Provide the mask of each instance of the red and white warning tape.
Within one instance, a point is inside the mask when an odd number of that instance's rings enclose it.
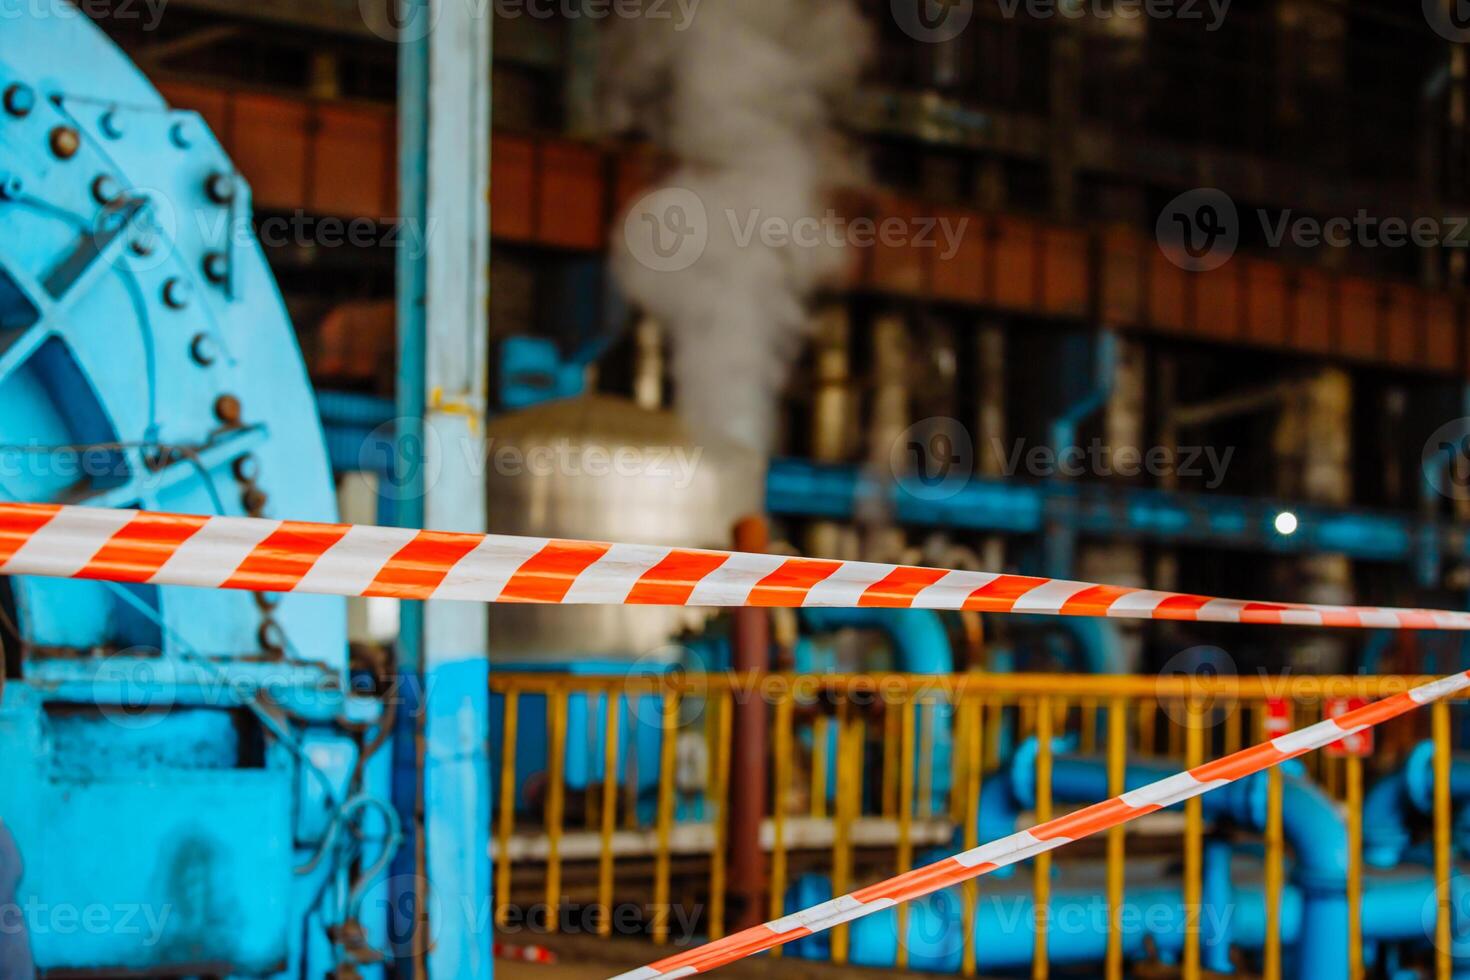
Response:
[[[0,504],[0,573],[260,591],[515,603],[808,607],[883,607],[1364,628],[1470,630],[1470,612],[1241,601],[1025,576],[705,550],[230,517],[214,517],[48,505]]]
[[[1182,802],[1327,745],[1470,687],[1470,672],[1464,672],[1396,695],[1156,782],[1095,805],[815,906],[620,975],[613,980],[668,980],[709,972],[716,968],[982,875]]]
[[[1373,628],[1470,630],[1470,612],[1239,601],[1023,576],[663,547],[45,505],[0,504],[0,573],[261,591],[522,603],[918,608],[1180,620]],[[665,980],[697,974],[959,883],[1170,806],[1319,748],[1470,687],[1470,671],[1397,695],[867,888],[623,975],[615,980]]]

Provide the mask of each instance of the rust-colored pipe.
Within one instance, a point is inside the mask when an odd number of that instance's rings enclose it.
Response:
[[[749,928],[764,922],[767,863],[760,839],[761,824],[766,815],[769,777],[769,730],[768,707],[763,698],[760,684],[737,687],[732,724],[733,742],[730,795],[729,848],[729,904],[734,930]],[[767,611],[760,608],[741,608],[734,611],[733,632],[733,668],[738,674],[758,678],[770,668],[770,637]],[[762,553],[769,549],[769,527],[765,517],[753,516],[740,520],[734,528],[734,543],[737,551]]]

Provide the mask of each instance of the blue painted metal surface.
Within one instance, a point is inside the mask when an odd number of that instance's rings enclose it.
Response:
[[[506,409],[514,410],[531,407],[549,401],[573,397],[581,394],[585,388],[586,364],[564,360],[553,341],[541,338],[519,336],[507,338],[500,344],[499,400]]]
[[[15,894],[27,920],[36,965],[43,970],[321,977],[353,958],[326,930],[359,918],[369,945],[382,946],[386,918],[365,903],[346,866],[353,859],[371,867],[394,842],[393,822],[372,811],[371,795],[387,792],[381,761],[364,766],[362,803],[345,800],[360,741],[342,723],[371,726],[380,708],[348,690],[345,603],[330,597],[281,596],[264,603],[245,593],[14,578],[0,584],[20,636],[4,639],[20,662],[0,701],[0,754],[7,760],[0,809],[26,867]],[[67,2],[39,0],[0,23],[0,167],[0,497],[238,516],[250,512],[312,520],[336,519],[334,490],[312,394],[286,311],[250,227],[251,192],[198,115],[170,109],[126,57]],[[341,833],[349,819],[361,836]]]
[[[1115,535],[1167,542],[1212,544],[1227,548],[1292,554],[1339,553],[1366,560],[1412,562],[1426,534],[1449,554],[1470,556],[1470,529],[1424,522],[1399,514],[1325,508],[1277,500],[1068,483],[1027,483],[1013,480],[977,478],[952,497],[940,500],[918,498],[896,483],[877,484],[859,468],[787,458],[773,461],[767,478],[767,508],[774,516],[853,521],[860,500],[882,497],[892,501],[895,515],[910,525],[1025,534],[1041,533],[1053,515],[1092,535]],[[379,448],[363,452],[364,436],[393,418],[391,402],[362,396],[322,393],[321,400],[331,445],[345,447],[333,460],[340,470],[383,471],[388,454]],[[1301,521],[1301,530],[1288,538],[1274,531],[1273,520],[1282,510],[1291,510]]]
[[[1296,762],[1286,764],[1282,820],[1291,858],[1280,912],[1287,975],[1312,980],[1347,979],[1347,832],[1343,813]],[[1260,848],[1210,838],[1205,842],[1200,923],[1203,965],[1214,973],[1235,973],[1230,950],[1262,951],[1266,933]],[[1363,879],[1362,925],[1368,962],[1392,965],[1394,943],[1424,953],[1432,937],[1437,892],[1431,853],[1400,848],[1382,870],[1370,869]],[[1130,862],[1120,926],[1125,958],[1178,964],[1184,944],[1186,906],[1177,867]],[[1057,966],[1100,964],[1105,956],[1110,927],[1100,865],[1070,863],[1056,869],[1048,913],[1048,957]],[[976,907],[975,942],[982,971],[1024,970],[1031,964],[1034,948],[1031,861],[987,876]],[[911,902],[905,939],[909,968],[957,973],[962,963],[963,912],[958,888]],[[1036,805],[1035,740],[1030,738],[986,783],[980,798],[980,839],[990,841],[1014,832],[1022,812]],[[1053,798],[1060,804],[1090,803],[1108,796],[1107,767],[1103,758],[1069,754],[1065,740],[1058,740],[1053,765]],[[1266,779],[1258,774],[1201,797],[1205,818],[1260,831],[1265,823]],[[889,968],[896,964],[897,916],[889,909],[850,925],[850,963]],[[1470,974],[1470,880],[1458,875],[1451,880],[1455,977]],[[823,875],[807,875],[795,881],[784,899],[788,913],[831,898],[831,884]],[[1132,762],[1126,770],[1125,787],[1131,791],[1175,772],[1175,761]],[[830,956],[830,937],[823,934],[791,944],[792,953],[817,960]],[[1423,795],[1425,756],[1411,762],[1410,795]],[[942,857],[948,850],[921,858],[920,864]]]
[[[1063,342],[1063,360],[1075,373],[1087,379],[1086,390],[1061,412],[1049,427],[1052,450],[1060,455],[1077,445],[1078,430],[1083,422],[1104,407],[1113,390],[1118,366],[1118,344],[1116,334],[1109,328],[1093,334],[1084,336],[1070,335]],[[1071,576],[1074,562],[1078,527],[1062,513],[1053,513],[1049,522],[1045,543],[1045,574],[1054,577]],[[1090,361],[1090,370],[1079,370],[1079,362]]]
[[[490,221],[491,19],[473,5],[404,0],[399,11],[404,29],[399,45],[400,195],[404,223],[426,230],[433,247],[398,252],[399,340],[397,446],[394,484],[399,524],[471,532],[485,530],[485,474],[473,466],[486,422]],[[493,970],[488,912],[490,890],[487,613],[483,605],[466,603],[404,603],[400,624],[399,668],[405,682],[419,684],[424,696],[417,712],[400,718],[398,737],[421,747],[422,772],[403,766],[395,780],[395,805],[404,825],[421,835],[397,866],[401,892],[427,913],[429,935],[399,958],[399,969],[439,977],[491,977]]]
[[[812,608],[801,610],[802,624],[816,634],[846,628],[877,630],[886,635],[894,646],[895,662],[890,669],[909,674],[945,675],[954,673],[956,666],[952,647],[941,616],[932,610],[861,608],[855,609]],[[944,811],[951,786],[953,743],[953,705],[921,702],[915,706],[915,766],[921,766],[918,756],[921,746],[930,745],[931,791],[930,815]],[[827,759],[837,759],[837,725],[828,727]],[[834,766],[828,774],[827,789],[829,802],[836,799],[837,778]],[[927,730],[928,738],[921,736]]]
[[[773,461],[768,474],[767,507],[773,515],[838,520],[853,520],[859,501],[876,497],[890,501],[897,519],[908,525],[1035,534],[1060,520],[1079,532],[1291,554],[1335,553],[1366,560],[1409,562],[1415,558],[1421,535],[1427,531],[1451,555],[1470,555],[1470,535],[1464,527],[1427,523],[1403,515],[1316,507],[1266,499],[1184,493],[1065,482],[1030,483],[977,478],[947,499],[922,499],[896,483],[876,483],[856,467],[784,459]],[[1288,538],[1274,531],[1273,520],[1282,509],[1290,509],[1300,518],[1300,530]]]

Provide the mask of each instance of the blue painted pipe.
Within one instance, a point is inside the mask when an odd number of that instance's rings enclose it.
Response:
[[[1426,740],[1413,749],[1400,769],[1379,781],[1364,798],[1364,861],[1375,867],[1395,867],[1401,862],[1413,839],[1409,824],[1414,815],[1427,815],[1432,813],[1434,744]],[[1451,761],[1450,798],[1460,808],[1455,821],[1455,836],[1462,851],[1470,841],[1470,758],[1458,757]]]
[[[1347,976],[1347,945],[1341,940],[1348,930],[1346,893],[1348,854],[1346,827],[1333,802],[1315,785],[1296,773],[1288,773],[1283,782],[1283,831],[1297,856],[1292,879],[1303,893],[1303,927],[1298,952],[1301,975],[1316,978]],[[1264,773],[1237,781],[1200,798],[1206,820],[1226,816],[1256,830],[1264,829],[1266,814],[1266,779]],[[1053,797],[1062,802],[1092,802],[1108,798],[1106,763],[1102,758],[1061,755],[1053,760]],[[1035,741],[1031,740],[1014,757],[1009,771],[1014,795],[1023,807],[1035,805]],[[1175,766],[1169,762],[1129,764],[1125,774],[1125,789],[1132,791],[1173,773]]]
[[[1245,949],[1262,949],[1265,937],[1265,897],[1261,886],[1233,888],[1230,881],[1231,847],[1223,845],[1207,850],[1205,857],[1205,902],[1201,917],[1203,963],[1211,971],[1232,972],[1228,956],[1231,943]],[[982,972],[1026,968],[1032,963],[1035,939],[1035,907],[1028,881],[999,888],[982,888],[976,903],[975,935],[977,956]],[[1127,885],[1118,921],[1125,959],[1143,960],[1153,951],[1165,965],[1179,962],[1185,942],[1186,915],[1181,885],[1177,881]],[[1061,966],[1097,963],[1104,959],[1110,930],[1109,907],[1105,894],[1076,888],[1055,887],[1047,907],[1047,946],[1049,962]],[[954,973],[960,969],[963,952],[962,908],[959,891],[952,888],[910,903],[905,936],[910,969]],[[890,908],[850,924],[849,961],[856,965],[891,969],[897,962],[897,914]],[[830,899],[830,881],[822,875],[806,875],[793,884],[785,899],[788,913]],[[1282,892],[1281,927],[1286,944],[1297,941],[1303,924],[1300,891],[1289,885]],[[825,932],[791,945],[792,954],[816,961],[830,957],[830,940]]]
[[[953,674],[955,667],[953,649],[941,615],[933,610],[869,608],[808,608],[800,610],[803,624],[812,633],[830,632],[845,628],[877,630],[885,634],[893,645],[896,656],[896,669],[905,673],[939,675]],[[921,704],[915,710],[916,726],[931,726],[932,812],[940,812],[950,789],[953,708],[947,704]],[[829,731],[828,758],[835,758],[837,732],[834,725]],[[828,781],[829,799],[835,797],[835,776],[833,772]],[[924,740],[915,736],[915,758]]]
[[[1111,674],[1122,674],[1131,672],[1131,665],[1125,663],[1123,657],[1124,646],[1117,623],[1101,617],[1055,617],[1014,614],[1007,618],[1014,627],[1034,627],[1068,634],[1076,644],[1078,656],[1071,669],[1078,673]]]
[[[807,608],[801,610],[803,623],[813,632],[829,632],[845,628],[872,629],[884,632],[894,645],[897,656],[896,668],[906,673],[925,674],[949,674],[955,669],[952,647],[940,615],[932,610],[870,608],[841,609]]]

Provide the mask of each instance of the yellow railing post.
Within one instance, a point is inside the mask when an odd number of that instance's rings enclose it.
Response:
[[[1037,823],[1044,823],[1052,819],[1052,737],[1054,717],[1051,698],[1044,695],[1036,699],[1034,716],[1038,749],[1036,763],[1036,794],[1035,815]],[[1034,980],[1047,980],[1049,973],[1048,941],[1051,858],[1050,852],[1035,856],[1033,863],[1033,889],[1035,938],[1032,975]]]
[[[1096,751],[1097,722],[1098,718],[1098,699],[1089,697],[1082,699],[1080,717],[1080,735],[1079,746],[1081,753],[1090,754]]]
[[[916,713],[913,697],[909,696],[904,700],[900,717],[900,774],[897,873],[910,871],[913,864],[912,821],[914,810],[915,766],[915,739]],[[907,968],[908,956],[908,903],[901,903],[897,909],[897,967],[902,970]]]
[[[1268,769],[1265,884],[1266,898],[1264,967],[1263,980],[1281,980],[1281,903],[1284,879],[1283,872],[1283,854],[1284,844],[1282,818],[1283,794],[1282,770],[1278,765]]]
[[[964,805],[962,809],[963,831],[963,847],[968,850],[978,846],[978,813],[982,774],[982,759],[983,705],[978,697],[972,696],[960,703],[969,709],[970,720],[965,727],[966,739],[963,747],[956,745],[957,752],[962,748],[965,759]],[[963,951],[962,974],[967,977],[974,977],[977,971],[976,926],[978,882],[973,878],[966,881],[962,888],[963,910]]]
[[[838,707],[837,776],[835,815],[833,865],[833,894],[846,894],[852,887],[854,861],[853,857],[852,828],[861,804],[863,732],[861,719],[856,717],[845,691]],[[841,966],[847,962],[849,931],[846,923],[833,928],[831,940],[832,962]]]
[[[933,755],[936,719],[938,715],[937,705],[931,700],[926,700],[919,705],[918,718],[920,733],[920,744],[918,758],[918,814],[922,819],[929,820],[934,815],[933,800]]]
[[[653,916],[653,939],[656,944],[663,945],[668,942],[671,911],[671,840],[675,806],[675,772],[677,763],[676,744],[678,731],[679,695],[676,690],[667,690],[663,696],[659,777],[656,825],[655,886]]]
[[[1139,749],[1141,754],[1150,756],[1154,753],[1156,730],[1155,722],[1158,705],[1157,700],[1150,698],[1144,698],[1138,705],[1137,716]]]
[[[1184,980],[1199,980],[1201,960],[1201,933],[1203,823],[1202,800],[1197,796],[1185,803],[1186,827],[1184,847],[1185,906],[1186,922],[1183,974]],[[1197,697],[1190,697],[1185,706],[1185,752],[1187,769],[1204,764],[1204,741],[1205,713]]]
[[[1362,848],[1363,827],[1361,810],[1363,801],[1362,772],[1362,761],[1357,755],[1346,758],[1346,808],[1348,839],[1348,868],[1347,895],[1349,919],[1348,930],[1350,980],[1363,980],[1363,957],[1362,918],[1363,869]]]
[[[564,777],[568,712],[568,691],[564,688],[556,688],[549,701],[548,788],[545,823],[548,840],[548,852],[545,890],[547,915],[545,926],[548,933],[556,933],[559,928],[559,909],[561,901],[561,861],[560,848],[565,812],[565,781]]]
[[[825,715],[819,715],[814,721],[812,726],[813,742],[810,781],[810,813],[813,818],[824,819],[826,815],[828,776],[829,718]]]
[[[784,901],[787,879],[787,850],[785,836],[786,810],[792,780],[793,728],[794,700],[790,691],[783,693],[776,706],[774,740],[774,780],[772,810],[773,833],[774,837],[770,870],[771,878],[769,902],[770,906],[769,917],[773,920],[784,915]],[[782,946],[771,949],[771,956],[778,959],[782,954]]]
[[[886,700],[883,706],[883,722],[884,728],[882,774],[882,816],[887,819],[893,819],[897,816],[899,795],[898,790],[898,754],[899,734],[898,729],[899,715],[896,704]]]
[[[611,935],[614,876],[614,862],[613,843],[618,795],[617,775],[621,700],[617,688],[610,688],[607,697],[604,755],[604,772],[601,805],[599,878],[598,890],[600,911],[597,928],[598,935],[604,937]]]
[[[1107,840],[1107,898],[1110,922],[1106,956],[1106,980],[1123,980],[1122,922],[1121,911],[1124,899],[1125,869],[1125,827],[1117,826],[1109,830]],[[1119,796],[1125,791],[1127,743],[1127,702],[1121,698],[1112,698],[1108,711],[1108,766],[1109,796]]]
[[[1438,902],[1435,934],[1436,956],[1436,975],[1439,980],[1450,980],[1453,971],[1452,956],[1452,913],[1451,894],[1452,844],[1450,779],[1451,769],[1450,704],[1446,701],[1438,701],[1431,708],[1432,733],[1434,745],[1434,790],[1433,797],[1434,857]]]
[[[503,928],[507,922],[511,878],[510,841],[514,826],[515,811],[516,747],[518,728],[518,692],[511,690],[504,693],[499,799],[498,855],[495,863],[496,875],[496,924]]]
[[[710,693],[705,704],[718,709],[714,726],[715,736],[713,776],[715,815],[715,846],[711,857],[709,939],[721,939],[724,934],[728,821],[733,701]]]

